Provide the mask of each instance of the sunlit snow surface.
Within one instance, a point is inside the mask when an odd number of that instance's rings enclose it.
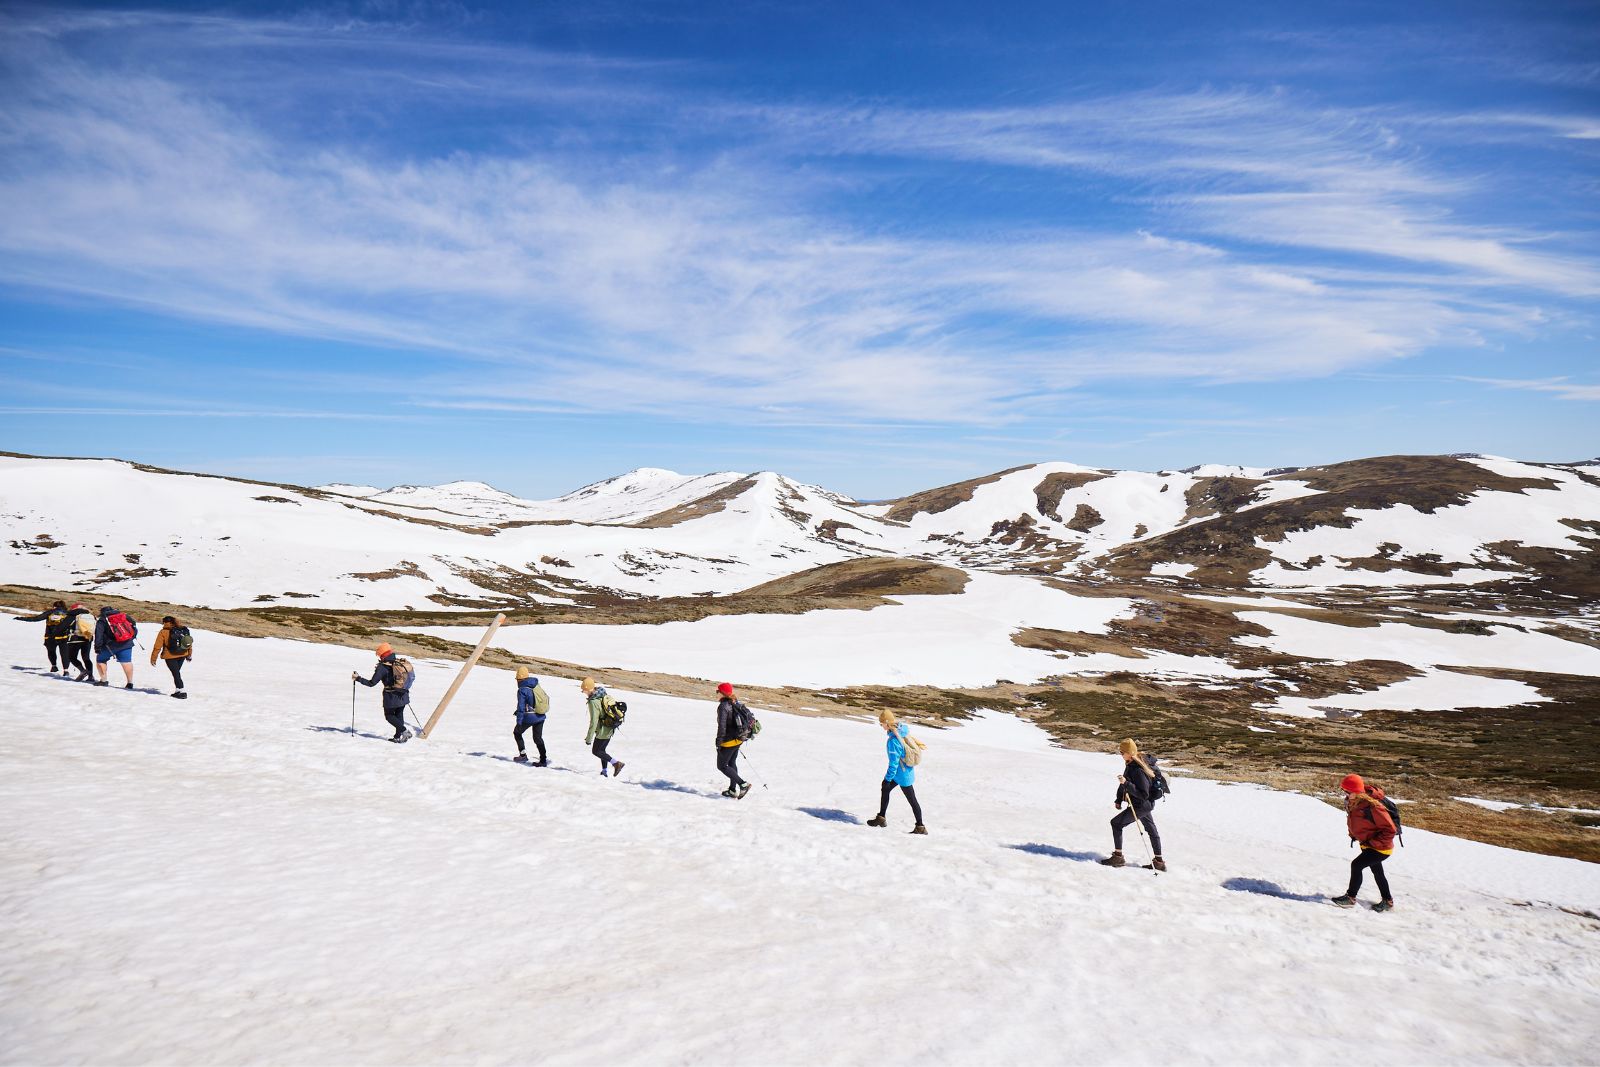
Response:
[[[873,723],[766,714],[746,774],[763,785],[740,803],[717,797],[711,703],[623,692],[631,712],[612,749],[628,764],[622,780],[601,779],[585,748],[577,686],[552,678],[551,769],[511,764],[512,676],[483,667],[473,674],[431,741],[387,745],[374,691],[358,690],[358,734],[350,735],[350,670],[371,665],[368,651],[197,632],[190,700],[68,683],[43,674],[37,627],[0,623],[4,659],[36,669],[0,671],[0,1048],[12,1063],[1102,1063],[1143,1047],[1174,1063],[1344,1063],[1357,1048],[1389,1063],[1590,1062],[1600,1034],[1600,967],[1593,922],[1555,908],[1600,909],[1600,867],[1410,831],[1389,867],[1400,910],[1385,916],[1330,908],[1350,860],[1342,813],[1316,798],[1179,778],[1158,813],[1171,873],[1103,869],[1117,757],[1049,748],[1035,728],[990,717],[930,738],[917,785],[932,835],[912,838],[904,800],[894,797],[889,830],[867,829],[884,767],[883,733]],[[454,667],[422,662],[416,690],[425,715]],[[141,685],[166,678],[140,661]]]

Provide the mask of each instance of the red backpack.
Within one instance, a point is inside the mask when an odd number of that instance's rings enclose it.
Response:
[[[114,643],[121,643],[133,640],[136,634],[136,630],[134,624],[124,612],[119,611],[112,613],[106,617],[106,625]]]

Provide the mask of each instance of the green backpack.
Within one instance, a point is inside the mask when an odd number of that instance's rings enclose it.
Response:
[[[601,708],[598,718],[601,725],[614,730],[622,725],[627,711],[627,703],[618,701],[613,701],[607,694],[603,699]]]
[[[534,686],[534,714],[545,717],[548,713],[550,704],[548,693],[541,684]]]

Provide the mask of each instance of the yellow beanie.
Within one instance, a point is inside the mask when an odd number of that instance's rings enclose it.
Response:
[[[518,681],[524,680],[531,676],[531,670],[526,666],[520,666],[516,668],[515,676]]]
[[[588,693],[592,692],[597,686],[596,681],[591,677],[585,677],[581,683],[581,688],[583,692]]]

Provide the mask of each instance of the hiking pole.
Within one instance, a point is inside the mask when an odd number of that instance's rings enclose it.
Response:
[[[356,698],[356,681],[353,676],[352,681],[351,719],[350,734],[355,735]]]
[[[1145,832],[1142,819],[1136,807],[1130,799],[1128,808],[1134,816],[1134,822],[1142,841],[1145,845],[1150,861],[1148,865],[1154,874],[1159,874],[1154,865],[1154,856],[1153,849]]]
[[[747,767],[750,766],[750,761],[747,752],[743,752],[743,757],[746,763]],[[760,784],[762,789],[768,789],[767,785],[763,774],[763,780]],[[741,751],[744,747],[744,745],[740,745]]]

